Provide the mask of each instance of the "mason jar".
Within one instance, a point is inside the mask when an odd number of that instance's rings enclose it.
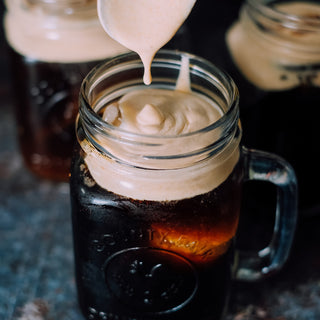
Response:
[[[226,35],[226,41],[230,58],[230,64],[225,65],[226,69],[236,82],[239,89],[241,98],[240,107],[241,118],[244,131],[243,141],[249,147],[262,149],[279,154],[291,163],[295,170],[298,178],[300,211],[306,215],[314,215],[320,212],[320,205],[316,183],[320,178],[320,174],[317,168],[320,151],[318,147],[318,141],[320,137],[318,129],[317,108],[320,104],[320,5],[318,1],[298,1],[246,0],[240,11],[239,18],[229,29]]]
[[[153,81],[147,88],[143,83],[143,66],[138,56],[133,53],[121,55],[93,69],[84,80],[80,94],[80,108],[76,128],[79,147],[74,154],[70,182],[76,282],[80,307],[86,319],[201,319],[220,319],[225,312],[232,278],[253,281],[269,276],[281,269],[288,257],[296,224],[296,180],[294,172],[288,163],[275,155],[247,149],[240,145],[242,130],[239,122],[238,89],[230,77],[204,59],[187,53],[163,50],[156,55],[151,68]],[[107,106],[112,105],[125,95],[142,89],[149,90],[157,89],[175,92],[181,66],[186,67],[186,60],[191,83],[192,95],[200,97],[222,116],[218,120],[198,130],[182,134],[158,134],[148,130],[144,133],[136,133],[106,122],[102,117]],[[235,250],[235,244],[241,205],[243,182],[254,179],[265,180],[276,185],[278,189],[276,223],[273,239],[267,247],[256,253],[246,256]]]
[[[11,48],[10,53],[12,62],[13,84],[13,96],[15,100],[15,106],[17,125],[17,131],[22,154],[26,165],[33,173],[42,178],[61,181],[68,180],[72,149],[75,139],[74,124],[78,109],[78,98],[80,85],[84,77],[98,62],[127,51],[105,33],[100,24],[97,16],[95,0],[7,0],[6,4],[7,10],[4,21],[6,37]]]

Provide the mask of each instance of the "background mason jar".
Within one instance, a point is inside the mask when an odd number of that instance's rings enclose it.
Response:
[[[11,48],[10,53],[12,63],[13,81],[12,91],[15,103],[18,136],[23,157],[28,168],[39,177],[60,181],[68,179],[73,145],[75,141],[74,126],[75,118],[78,111],[78,98],[80,85],[85,75],[99,62],[127,50],[107,36],[100,25],[96,10],[96,1],[66,0],[47,1],[43,0],[8,0],[6,4],[7,10],[4,21],[7,40]]]
[[[240,115],[244,131],[243,140],[246,146],[261,149],[279,154],[292,164],[297,174],[299,187],[299,202],[300,212],[304,215],[316,215],[320,213],[318,190],[315,186],[320,177],[318,166],[318,160],[320,156],[318,145],[319,136],[317,115],[317,108],[320,104],[320,7],[319,2],[311,1],[306,2],[262,0],[255,1],[246,0],[241,8],[238,18],[226,33],[226,47],[222,48],[221,53],[224,58],[221,64],[231,75],[239,87],[240,95]]]

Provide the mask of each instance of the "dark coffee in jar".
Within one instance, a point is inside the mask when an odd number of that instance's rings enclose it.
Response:
[[[187,199],[175,201],[141,201],[118,195],[103,189],[94,182],[85,164],[77,159],[73,166],[71,183],[74,226],[74,238],[77,262],[76,271],[80,307],[89,319],[159,319],[220,319],[226,301],[231,274],[233,242],[239,218],[242,171],[241,166],[237,166],[227,180],[214,190],[208,193]],[[84,195],[82,203],[75,201]]]

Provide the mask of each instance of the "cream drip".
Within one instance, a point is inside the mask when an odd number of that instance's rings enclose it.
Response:
[[[107,33],[114,39],[129,49],[138,53],[145,67],[144,80],[145,84],[150,84],[152,80],[151,73],[151,64],[155,54],[162,47],[172,38],[192,10],[196,0],[124,0],[98,0],[98,14],[102,25]]]

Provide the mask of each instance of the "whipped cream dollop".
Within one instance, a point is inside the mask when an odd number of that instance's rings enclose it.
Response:
[[[158,135],[178,135],[196,131],[206,127],[216,121],[221,117],[221,112],[210,103],[210,101],[193,93],[161,89],[157,89],[145,88],[147,89],[136,90],[128,93],[122,97],[119,101],[108,106],[104,111],[103,118],[107,122],[127,131],[135,133]]]
[[[263,29],[263,36],[256,25],[245,15],[242,20],[238,21],[228,30],[226,38],[231,55],[235,63],[244,76],[257,87],[266,90],[284,90],[293,88],[299,85],[301,76],[303,77],[303,72],[299,66],[311,66],[305,69],[307,77],[312,65],[319,65],[320,61],[320,30],[315,28],[312,24],[312,19],[317,19],[320,15],[320,4],[313,2],[285,2],[280,4],[276,4],[273,8],[279,12],[291,15],[292,20],[284,24],[268,25],[269,30]],[[320,72],[317,70],[312,70],[312,77],[308,77],[314,86],[320,86]],[[305,25],[297,23],[298,19],[303,18],[310,19]]]
[[[117,101],[106,106],[102,116],[105,121],[111,125],[120,129],[113,137],[98,136],[97,139],[111,158],[100,153],[94,148],[90,147],[86,141],[82,141],[82,147],[86,153],[85,161],[94,180],[102,188],[127,197],[140,200],[167,201],[189,198],[212,191],[227,179],[238,162],[240,154],[239,147],[239,138],[235,138],[223,149],[214,156],[209,156],[205,150],[214,142],[221,138],[221,132],[219,128],[201,131],[222,118],[223,113],[218,104],[209,98],[191,91],[188,87],[186,91],[163,89],[148,87],[140,88],[128,92]],[[188,81],[186,70],[187,65],[185,60],[177,84],[179,88],[184,88]],[[138,135],[136,139],[131,133]]]
[[[152,61],[156,52],[168,42],[174,35],[186,19],[194,6],[196,0],[106,0],[98,0],[98,13],[101,24],[109,35],[118,42],[129,49],[139,54],[144,65],[145,69],[144,80],[145,84],[150,84],[152,79],[150,70]]]

